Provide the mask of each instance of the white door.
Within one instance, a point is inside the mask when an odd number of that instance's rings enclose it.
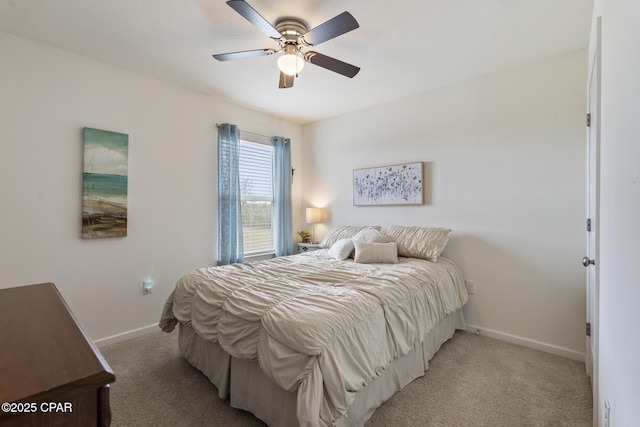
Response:
[[[596,22],[595,46],[590,47],[593,51],[593,60],[589,70],[588,103],[588,119],[590,123],[588,130],[587,149],[587,253],[583,260],[583,264],[587,269],[586,277],[587,305],[587,322],[590,327],[590,333],[586,338],[586,370],[592,381],[592,387],[594,402],[598,402],[597,396],[598,366],[599,300],[599,227],[600,153],[600,61],[601,52],[600,33],[600,17]],[[598,420],[597,413],[597,405],[594,403],[594,420]]]

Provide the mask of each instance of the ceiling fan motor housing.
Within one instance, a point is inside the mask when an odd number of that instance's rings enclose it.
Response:
[[[288,44],[297,44],[301,36],[307,32],[308,30],[306,23],[301,20],[294,18],[283,18],[278,20],[275,26],[276,30],[282,34],[281,45]]]

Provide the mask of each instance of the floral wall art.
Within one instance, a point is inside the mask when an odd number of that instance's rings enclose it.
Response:
[[[423,162],[417,162],[404,164],[353,170],[353,203],[357,206],[386,205],[417,205],[423,203]]]
[[[127,235],[128,160],[128,135],[119,133],[89,128],[84,128],[83,206],[82,213],[82,238],[87,239],[113,237],[123,237]]]

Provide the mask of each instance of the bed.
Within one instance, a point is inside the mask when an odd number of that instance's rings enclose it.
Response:
[[[462,308],[468,298],[461,272],[453,262],[440,256],[448,239],[449,229],[392,226],[380,233],[379,227],[343,226],[330,231],[316,251],[262,261],[197,269],[181,278],[164,306],[160,322],[162,331],[171,332],[178,326],[180,353],[195,367],[204,373],[217,388],[220,398],[229,398],[232,406],[249,411],[271,426],[362,426],[377,407],[410,382],[425,374],[429,361],[444,342],[452,337],[456,329],[465,328]]]

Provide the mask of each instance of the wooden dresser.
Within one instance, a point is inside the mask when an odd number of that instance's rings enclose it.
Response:
[[[0,426],[109,426],[111,419],[109,400],[109,384],[115,381],[115,376],[109,366],[76,319],[53,283],[45,283],[5,289],[0,289],[0,405]]]

